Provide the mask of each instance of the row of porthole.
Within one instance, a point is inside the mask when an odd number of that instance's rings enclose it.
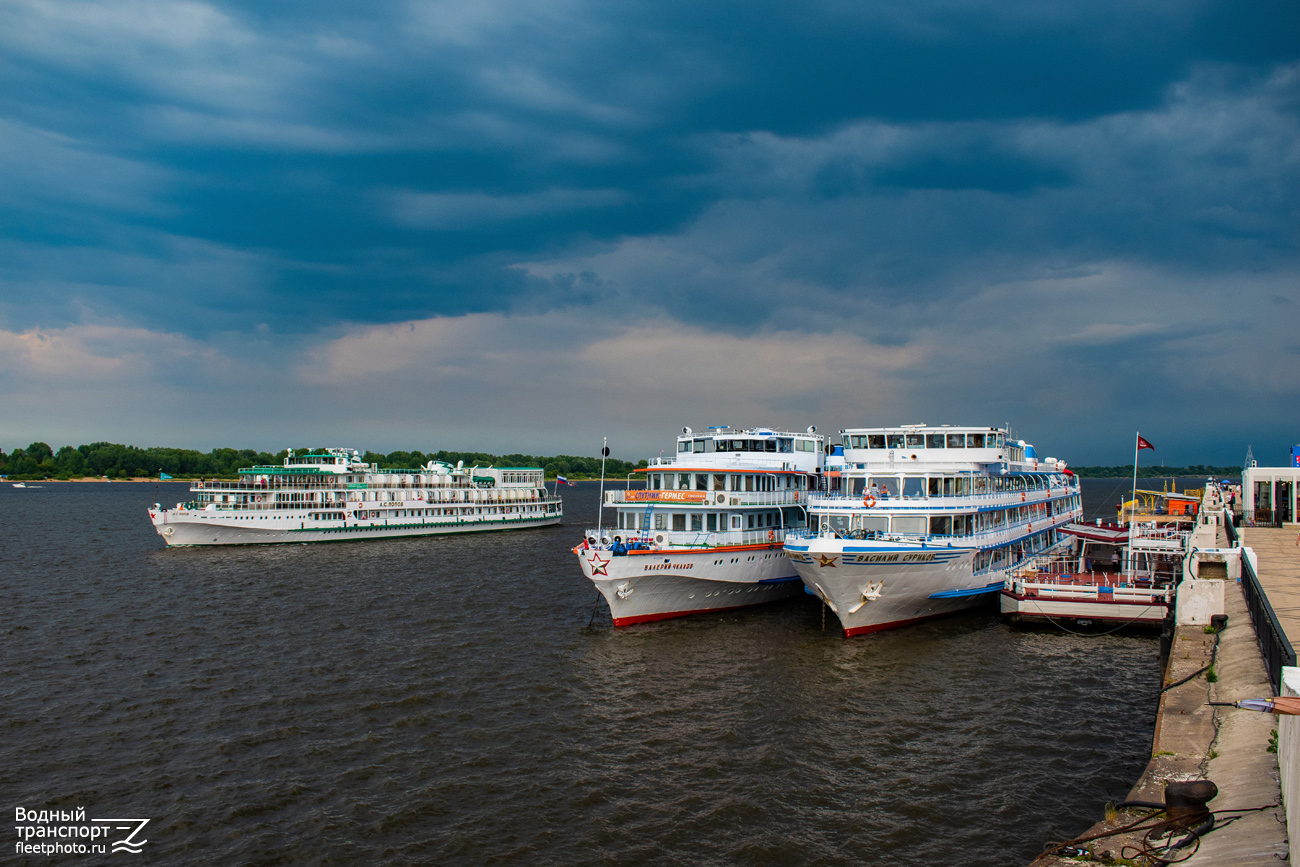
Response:
[[[713,561],[713,565],[721,565],[726,561],[722,559]],[[767,560],[774,555],[770,553],[763,555],[762,559]],[[739,558],[732,558],[729,563],[735,563],[739,562]],[[747,558],[750,561],[754,561],[756,555],[752,555]]]
[[[733,595],[746,592],[755,592],[760,589],[758,586],[748,586],[750,587],[731,590],[721,590],[705,594],[704,598],[709,598],[724,595]],[[692,599],[696,598],[696,594],[690,594],[688,598]]]

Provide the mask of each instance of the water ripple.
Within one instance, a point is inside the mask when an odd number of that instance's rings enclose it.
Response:
[[[165,551],[144,516],[154,486],[72,484],[0,493],[0,586],[10,610],[0,631],[1,781],[16,807],[85,807],[91,816],[151,816],[145,854],[159,864],[860,864],[1026,863],[1046,839],[1081,831],[1107,801],[1121,798],[1146,761],[1158,680],[1155,641],[1145,638],[1091,638],[1009,629],[986,611],[849,641],[822,623],[812,599],[614,631],[602,606],[588,628],[594,596],[566,550],[595,507],[591,488],[570,489],[567,527],[503,534],[357,544]],[[180,500],[184,487],[167,484],[162,499]]]

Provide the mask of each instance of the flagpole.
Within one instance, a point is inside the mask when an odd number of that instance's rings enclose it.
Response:
[[[600,488],[600,504],[598,510],[598,516],[597,539],[599,543],[601,537],[600,533],[602,525],[605,475],[605,461],[608,454],[607,437],[604,437],[602,443],[601,481]]]
[[[1130,507],[1128,524],[1131,530],[1134,511],[1136,507],[1136,472],[1138,460],[1140,436],[1140,432],[1135,432],[1135,451],[1134,466],[1132,482],[1132,498]]]

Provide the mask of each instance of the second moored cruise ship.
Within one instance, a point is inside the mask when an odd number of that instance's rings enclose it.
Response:
[[[656,459],[641,473],[646,487],[604,493],[612,526],[588,530],[584,542],[573,550],[585,576],[592,580],[609,605],[616,626],[769,602],[803,592],[798,573],[780,548],[788,532],[807,527],[805,504],[809,495],[818,488],[825,457],[822,437],[811,428],[801,434],[762,429],[711,428],[701,435],[686,428],[677,439],[676,457]]]
[[[1009,570],[1058,545],[1058,528],[1082,518],[1078,480],[1062,460],[1039,458],[1033,446],[1010,438],[1007,430],[994,428],[912,425],[892,428],[866,428],[841,431],[843,445],[827,463],[827,490],[808,499],[811,529],[786,535],[785,550],[807,587],[838,616],[848,636],[896,627],[966,608],[1000,591]]]

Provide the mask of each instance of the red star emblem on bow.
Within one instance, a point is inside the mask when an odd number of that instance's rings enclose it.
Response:
[[[599,554],[594,552],[592,556],[588,561],[591,566],[592,575],[603,575],[608,576],[606,569],[610,561],[609,559],[602,559]]]
[[[820,566],[824,568],[829,567],[835,567],[836,565],[834,557],[830,557],[823,555],[819,555]]]

